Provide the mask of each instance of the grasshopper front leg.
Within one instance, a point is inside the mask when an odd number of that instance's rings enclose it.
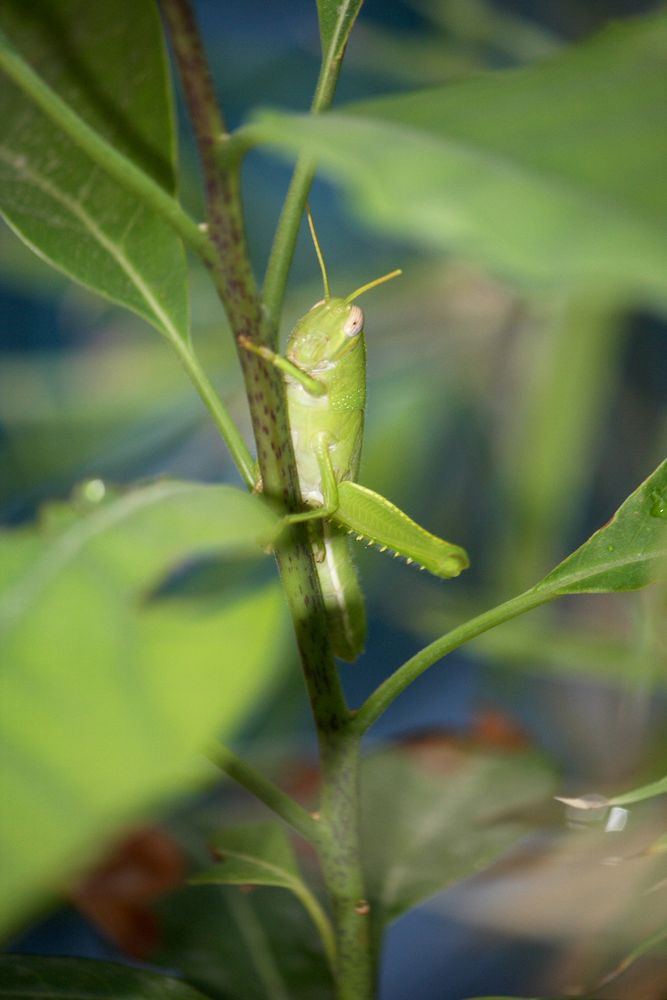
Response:
[[[301,384],[311,396],[320,397],[326,394],[326,386],[319,380],[305,372],[291,361],[264,345],[257,345],[249,338],[245,336],[239,336],[239,343],[244,349],[259,356],[293,378]]]

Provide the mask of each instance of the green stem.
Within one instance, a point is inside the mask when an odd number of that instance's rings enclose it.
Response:
[[[320,734],[322,769],[321,819],[323,830],[319,853],[326,886],[332,902],[336,935],[336,1000],[370,1000],[374,995],[374,972],[371,948],[370,921],[370,906],[365,896],[359,825],[359,740],[348,723],[340,730]]]
[[[352,724],[355,732],[361,736],[379,718],[394,700],[428,668],[461,645],[494,627],[548,602],[559,594],[555,591],[534,588],[464,623],[431,643],[404,663],[372,693],[356,714]]]
[[[306,155],[299,158],[296,163],[275,234],[268,262],[262,290],[265,313],[265,324],[267,343],[275,348],[288,276],[295,249],[299,229],[314,176],[316,165],[312,157]],[[341,68],[344,45],[344,41],[333,44],[323,60],[311,106],[311,112],[317,114],[329,108],[332,102]],[[352,26],[351,22],[346,29],[348,34]]]
[[[116,149],[96,131],[92,128],[43,81],[23,59],[4,34],[0,31],[0,67],[35,103],[41,110],[71,138],[73,142],[103,168],[107,174],[136,196],[164,219],[192,249],[205,258],[210,252],[210,245],[206,234],[182,208],[176,199],[171,196],[147,174]]]
[[[294,883],[292,887],[294,893],[303,905],[313,922],[322,942],[326,958],[331,971],[335,975],[336,965],[336,940],[334,931],[330,921],[317,899],[304,883],[299,880]]]
[[[266,805],[305,839],[315,844],[319,838],[319,822],[315,819],[302,807],[259,771],[243,760],[228,748],[219,743],[209,749],[208,754],[211,760],[232,779],[245,788]]]
[[[263,316],[249,262],[242,215],[238,166],[221,172],[216,150],[226,134],[223,116],[218,108],[204,50],[188,0],[162,0],[162,7],[170,32],[171,40],[199,150],[206,191],[209,232],[215,253],[207,263],[227,313],[239,350],[255,438],[264,494],[292,512],[300,507],[300,491],[289,426],[283,380],[274,367],[243,346],[246,340],[261,342],[263,334]],[[300,651],[306,683],[317,727],[340,727],[350,718],[328,638],[328,624],[307,529],[297,525],[283,535],[276,553]]]
[[[286,289],[288,276],[296,245],[298,233],[315,171],[314,161],[308,157],[300,157],[295,166],[273,241],[262,291],[266,317],[267,343],[275,348],[277,342],[280,320]]]
[[[161,0],[200,155],[206,191],[209,235],[216,252],[207,262],[235,336],[244,375],[264,493],[291,512],[300,508],[300,491],[288,419],[283,379],[273,366],[243,346],[249,340],[257,345],[266,342],[267,328],[249,264],[241,206],[239,165],[235,157],[220,157],[227,136],[189,0]],[[372,993],[368,917],[364,910],[358,831],[358,742],[350,732],[350,717],[330,644],[328,622],[306,525],[294,525],[281,539],[276,553],[286,598],[294,626],[306,686],[318,736],[322,766],[322,814],[319,845],[325,878],[333,903],[337,939],[336,982],[338,1000],[370,1000]],[[289,260],[281,268],[287,274]]]
[[[201,366],[193,351],[179,338],[170,338],[170,343],[178,355],[185,370],[200,396],[227,445],[238,469],[247,487],[252,490],[256,482],[255,463],[239,430]]]

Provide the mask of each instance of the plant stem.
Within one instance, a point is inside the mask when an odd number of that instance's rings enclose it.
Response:
[[[275,348],[289,271],[293,257],[299,230],[316,167],[315,161],[308,155],[300,157],[296,163],[275,234],[265,275],[262,292],[266,318],[265,323],[267,342]],[[354,21],[354,16],[346,25],[343,37],[334,40],[323,59],[311,107],[311,113],[319,113],[329,108],[332,102],[340,72],[346,40]]]
[[[298,878],[293,885],[293,891],[308,913],[321,939],[328,964],[331,971],[335,975],[336,965],[336,937],[329,918],[316,897],[302,880]]]
[[[210,759],[230,777],[245,788],[266,805],[305,839],[316,844],[319,838],[319,823],[302,807],[265,776],[226,747],[217,743],[208,752]]]
[[[326,885],[332,902],[336,937],[336,1000],[370,1000],[374,995],[374,971],[371,953],[370,924],[370,906],[366,899],[360,844],[359,817],[359,787],[360,741],[352,731],[349,722],[343,729],[320,734],[322,769],[321,823],[327,835],[322,837],[319,854]]]
[[[277,343],[280,320],[289,271],[294,253],[298,234],[315,171],[314,161],[309,157],[300,157],[295,166],[274,237],[262,291],[266,317],[267,342],[274,350]]]
[[[107,174],[136,196],[164,219],[192,249],[204,257],[210,252],[209,239],[193,219],[183,210],[179,203],[148,175],[92,128],[45,83],[23,59],[4,34],[0,31],[0,68],[39,106],[41,110],[71,138],[73,142],[103,168]]]
[[[262,342],[262,311],[248,259],[241,206],[238,163],[221,172],[215,148],[225,136],[224,120],[218,107],[201,41],[188,0],[163,0],[162,9],[167,21],[200,154],[205,183],[209,220],[209,233],[216,254],[207,262],[236,338],[246,386],[264,494],[293,511],[300,506],[300,491],[289,429],[283,380],[273,367],[238,343],[245,338]],[[326,615],[306,529],[296,525],[281,541],[277,555],[296,632],[307,685],[318,729],[340,728],[349,715],[329,644]]]
[[[179,338],[170,338],[170,343],[178,355],[184,368],[199,394],[227,445],[231,455],[247,487],[253,489],[256,477],[254,461],[236,425],[201,366],[193,351]]]
[[[167,22],[200,155],[206,191],[209,235],[216,252],[207,262],[236,339],[245,380],[264,494],[290,510],[299,509],[301,498],[289,426],[283,380],[272,366],[242,346],[244,337],[260,343],[266,340],[266,326],[248,259],[241,205],[238,159],[219,155],[226,138],[224,120],[217,104],[203,48],[188,0],[162,0],[162,9]],[[295,629],[308,696],[318,735],[322,765],[322,818],[320,822],[320,848],[326,882],[333,900],[337,942],[336,983],[338,1000],[371,1000],[371,965],[367,916],[359,911],[363,891],[359,858],[357,776],[359,743],[349,731],[350,718],[330,644],[327,619],[307,528],[296,524],[281,540],[276,552],[285,593]]]
[[[558,595],[557,591],[544,588],[534,588],[462,624],[428,645],[408,660],[389,677],[372,693],[354,716],[352,727],[360,737],[384,712],[398,695],[414,682],[426,669],[463,644],[496,626],[548,602]]]

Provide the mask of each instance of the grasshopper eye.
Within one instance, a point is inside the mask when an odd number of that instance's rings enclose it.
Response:
[[[364,321],[364,316],[362,311],[357,305],[351,306],[349,315],[343,327],[343,333],[348,337],[353,337],[359,334],[363,327]]]

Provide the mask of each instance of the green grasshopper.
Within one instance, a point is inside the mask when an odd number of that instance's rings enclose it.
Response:
[[[287,515],[280,525],[309,521],[319,578],[329,620],[332,645],[337,656],[350,662],[356,659],[364,647],[366,629],[363,597],[349,548],[348,533],[401,557],[441,578],[455,577],[470,564],[465,550],[429,533],[384,497],[358,484],[366,395],[366,356],[363,312],[354,302],[360,295],[402,273],[398,269],[364,285],[343,299],[331,295],[328,276],[310,212],[308,220],[323,279],[324,295],[296,325],[288,341],[286,357],[244,339],[241,344],[285,373],[289,419],[302,496],[306,510]]]

